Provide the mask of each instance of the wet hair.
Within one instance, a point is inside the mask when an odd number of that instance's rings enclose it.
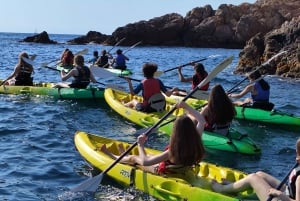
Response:
[[[120,50],[119,48],[116,52],[117,54],[121,54],[122,52],[121,48]]]
[[[250,74],[249,75],[248,77],[253,80],[256,80],[260,78],[261,76],[260,72],[257,70],[255,71]],[[263,79],[260,79],[258,82],[261,86],[263,90],[269,90],[270,88],[269,84]]]
[[[188,166],[194,165],[199,163],[204,157],[205,151],[200,134],[199,134],[193,121],[193,120],[186,115],[182,115],[178,117],[174,123],[172,134],[170,138],[169,157],[171,161],[177,164]]]
[[[232,121],[235,115],[236,115],[236,111],[234,106],[221,85],[219,84],[218,84],[212,87],[208,100],[208,110],[207,119],[210,124],[214,124],[214,123],[222,125],[222,124],[226,124]]]
[[[83,68],[84,64],[84,57],[81,55],[77,55],[76,57],[75,55],[74,61],[75,65],[80,66],[82,66]]]
[[[152,78],[153,77],[155,72],[156,72],[158,67],[157,64],[153,63],[144,63],[142,69],[143,67],[143,71],[144,77],[148,78]]]

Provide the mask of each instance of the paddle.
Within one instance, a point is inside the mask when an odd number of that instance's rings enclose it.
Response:
[[[298,166],[298,162],[297,161],[294,165],[286,175],[279,185],[278,185],[276,189],[279,190],[281,189],[288,179],[291,173],[294,169],[295,168]],[[271,201],[274,197],[273,195],[269,195],[268,199],[267,200],[267,201]]]
[[[142,81],[140,80],[128,77],[120,76],[119,77],[126,79],[127,78],[133,81],[140,82]],[[173,89],[173,87],[168,86],[164,86],[169,89]],[[186,92],[186,90],[182,89],[178,89],[178,91],[181,91]]]
[[[210,55],[212,56],[208,56],[208,57],[197,60],[181,65],[180,65],[176,67],[171,68],[163,71],[157,71],[155,72],[155,76],[159,76],[167,72],[178,69],[179,67],[183,67],[191,65],[191,64],[200,62],[208,59],[209,58],[213,58],[217,56],[215,55]]]
[[[138,45],[142,43],[142,41],[140,41],[136,43],[129,48],[123,51],[123,55],[124,54],[129,51],[131,50]]]
[[[126,39],[125,37],[123,38],[119,41],[109,50],[108,51],[107,53],[110,53],[111,49],[112,50],[117,46],[123,41]]]
[[[90,178],[78,186],[70,190],[73,192],[85,191],[90,192],[95,192],[97,189],[102,180],[104,174],[105,174],[112,168],[137,145],[137,141],[132,145],[121,155],[107,168],[101,173],[98,175],[94,177]],[[184,97],[182,101],[184,101],[190,97],[197,89],[197,88],[201,88],[203,86],[207,83],[232,62],[233,56],[231,56],[223,61],[223,62],[216,66],[210,74],[194,89],[185,97]],[[153,130],[154,130],[169,116],[177,109],[176,105],[174,105],[174,107],[167,113],[156,123],[145,132],[144,134],[148,136]]]
[[[49,62],[41,63],[40,65],[41,67],[45,67],[54,62],[58,62],[58,63],[54,65],[56,65],[60,64],[60,59],[57,59],[53,60]],[[88,49],[86,48],[74,54],[74,57],[78,55],[88,54],[86,53],[88,53]]]
[[[263,67],[265,67],[267,65],[273,60],[279,56],[286,53],[288,51],[284,51],[280,52],[276,54],[269,59],[257,68],[249,73],[248,73],[249,75],[262,68]],[[248,79],[248,76],[246,77],[242,80],[236,84],[230,89],[227,92],[227,94],[233,93],[233,92],[235,89],[237,87],[246,80]]]

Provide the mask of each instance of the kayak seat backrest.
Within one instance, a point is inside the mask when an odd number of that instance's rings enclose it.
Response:
[[[148,106],[158,112],[164,111],[166,106],[166,101],[164,96],[160,93],[157,93],[153,95],[149,98],[148,103],[150,105]]]

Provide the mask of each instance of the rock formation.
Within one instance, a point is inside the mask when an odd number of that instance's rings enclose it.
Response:
[[[45,31],[44,31],[41,33],[33,36],[27,37],[20,42],[31,42],[38,43],[51,44],[55,44],[58,42],[51,40],[50,39],[47,32]]]

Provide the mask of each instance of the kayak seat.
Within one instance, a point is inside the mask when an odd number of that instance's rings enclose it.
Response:
[[[151,111],[151,109],[152,109],[157,112],[161,112],[165,110],[166,105],[166,101],[164,96],[160,93],[157,93],[153,95],[149,98],[148,103]]]
[[[259,102],[255,101],[252,105],[253,108],[256,108],[268,111],[270,111],[274,108],[274,104],[270,102]]]

